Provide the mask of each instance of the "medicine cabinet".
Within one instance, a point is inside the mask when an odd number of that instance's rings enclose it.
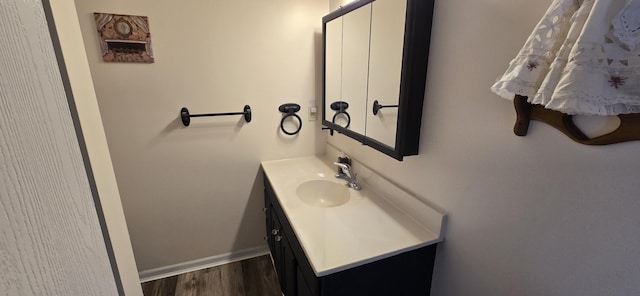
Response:
[[[348,136],[399,160],[406,156],[418,154],[423,101],[424,97],[434,0],[361,0],[342,7],[323,18],[323,44],[324,48],[323,69],[323,125]]]

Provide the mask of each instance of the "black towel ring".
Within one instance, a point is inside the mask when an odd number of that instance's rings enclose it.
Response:
[[[339,111],[335,113],[332,119],[332,122],[335,123],[336,123],[336,119],[340,114],[344,114],[345,117],[346,115],[347,120],[347,124],[343,127],[345,128],[349,128],[351,119],[349,113],[345,111]]]
[[[347,123],[344,127],[344,128],[348,128],[350,126],[351,118],[349,114],[346,110],[347,108],[348,110],[349,105],[347,102],[341,101],[337,101],[332,103],[331,102],[330,108],[335,111],[337,111],[334,115],[332,119],[332,123],[336,124],[336,119],[340,114],[344,114],[345,115],[347,119]]]
[[[279,106],[279,111],[285,113],[280,123],[280,127],[283,133],[287,134],[288,135],[295,135],[299,133],[302,127],[302,120],[299,115],[295,114],[300,110],[300,105],[293,103],[287,103]],[[284,126],[284,124],[285,120],[290,117],[295,117],[298,121],[298,127],[295,131],[291,132],[286,130]]]

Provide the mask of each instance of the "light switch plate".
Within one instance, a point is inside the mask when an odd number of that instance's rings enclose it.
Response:
[[[315,106],[315,101],[311,101],[310,104],[309,109],[309,113],[308,120],[311,121],[316,121],[317,119],[317,114],[318,112],[316,104]]]

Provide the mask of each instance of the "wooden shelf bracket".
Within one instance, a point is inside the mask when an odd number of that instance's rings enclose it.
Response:
[[[527,96],[516,95],[514,99],[514,105],[517,115],[516,122],[514,128],[514,133],[519,136],[526,136],[529,126],[530,120],[536,120],[547,124],[557,129],[576,142],[587,145],[605,145],[640,140],[640,114],[626,114],[618,115],[620,122],[619,128],[609,133],[594,138],[590,138],[583,133],[573,122],[572,116],[558,111],[547,109],[540,105],[527,103]]]

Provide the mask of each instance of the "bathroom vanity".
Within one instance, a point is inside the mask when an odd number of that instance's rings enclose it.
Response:
[[[299,158],[262,162],[264,172],[266,225],[267,239],[281,288],[285,295],[429,295],[437,242],[442,241],[445,215],[403,192],[397,194],[391,189],[375,192],[367,182],[384,183],[381,178],[370,172],[360,172],[363,190],[355,190],[347,186],[345,181],[334,177],[336,170],[324,160],[316,157]]]

